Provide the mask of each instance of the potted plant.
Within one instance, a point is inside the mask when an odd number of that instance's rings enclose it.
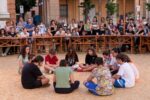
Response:
[[[150,13],[150,3],[146,3],[145,6],[146,4],[146,8],[148,11],[148,17],[150,15],[149,11]]]
[[[80,3],[79,7],[83,8],[83,13],[85,22],[88,18],[88,15],[91,9],[95,7],[95,5],[90,1],[92,0],[84,0],[84,1]]]
[[[113,17],[113,16],[118,10],[118,8],[117,3],[114,3],[114,0],[112,0],[108,1],[108,3],[106,5],[108,16],[109,17]]]

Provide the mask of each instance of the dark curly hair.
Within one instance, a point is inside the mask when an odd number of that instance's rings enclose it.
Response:
[[[26,49],[27,47],[31,48],[27,45],[23,46],[21,50],[20,54],[20,56],[21,54],[24,59],[26,55]],[[30,53],[29,54],[30,56]]]
[[[131,59],[129,58],[130,57],[125,54],[121,54],[121,53],[117,55],[116,58],[117,59],[121,60],[123,62],[131,62]]]
[[[44,58],[40,55],[37,56],[30,62],[35,63],[39,63],[44,61]]]
[[[87,55],[89,55],[88,51],[91,50],[93,52],[93,56],[97,56],[96,51],[94,48],[89,48],[87,51]]]
[[[95,60],[95,64],[99,65],[103,65],[104,63],[103,58],[101,57],[97,57]]]
[[[118,48],[113,48],[112,51],[114,51],[114,52],[119,54],[120,53],[121,53],[120,49]]]
[[[0,38],[2,35],[6,35],[6,31],[3,27],[1,30],[0,28]],[[4,33],[5,34],[2,34],[2,30]]]
[[[75,50],[76,49],[70,48],[69,48],[67,53],[66,56],[71,57],[75,57],[77,54]]]

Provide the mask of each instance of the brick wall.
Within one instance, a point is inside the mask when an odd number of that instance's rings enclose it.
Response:
[[[15,0],[7,0],[8,6],[8,11],[10,14],[10,19],[16,21],[16,15],[15,4]]]

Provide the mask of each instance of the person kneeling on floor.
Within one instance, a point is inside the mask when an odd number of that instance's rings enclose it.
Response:
[[[30,62],[32,63],[26,63],[23,68],[22,71],[21,80],[23,88],[28,89],[41,88],[39,87],[45,86],[49,86],[49,79],[45,77],[42,73],[39,68],[39,66],[42,66],[44,61],[44,58],[41,56],[37,56]]]

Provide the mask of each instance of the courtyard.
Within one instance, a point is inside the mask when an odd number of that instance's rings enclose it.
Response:
[[[150,69],[150,63],[149,58],[150,60],[150,55],[148,54],[140,54],[134,55],[136,54],[133,54],[129,55],[137,66],[140,72],[140,80],[139,80],[134,88],[126,89],[115,89],[115,91],[113,95],[111,96],[103,96],[101,97],[95,96],[89,93],[82,83],[87,78],[90,73],[84,72],[86,73],[79,73],[75,72],[75,79],[80,80],[81,84],[79,89],[70,94],[62,95],[64,94],[56,94],[54,91],[52,84],[52,76],[54,75],[46,75],[50,80],[51,86],[46,88],[42,88],[30,90],[23,89],[21,85],[20,75],[18,74],[17,69],[18,69],[17,62],[18,55],[14,55],[5,57],[0,57],[0,100],[61,100],[59,99],[64,100],[150,100],[149,89],[150,91],[150,73],[149,75]],[[81,63],[84,63],[85,54],[79,53],[78,52],[79,59]],[[59,59],[63,59],[65,55],[63,54],[58,54]],[[99,56],[101,55],[100,53]]]

